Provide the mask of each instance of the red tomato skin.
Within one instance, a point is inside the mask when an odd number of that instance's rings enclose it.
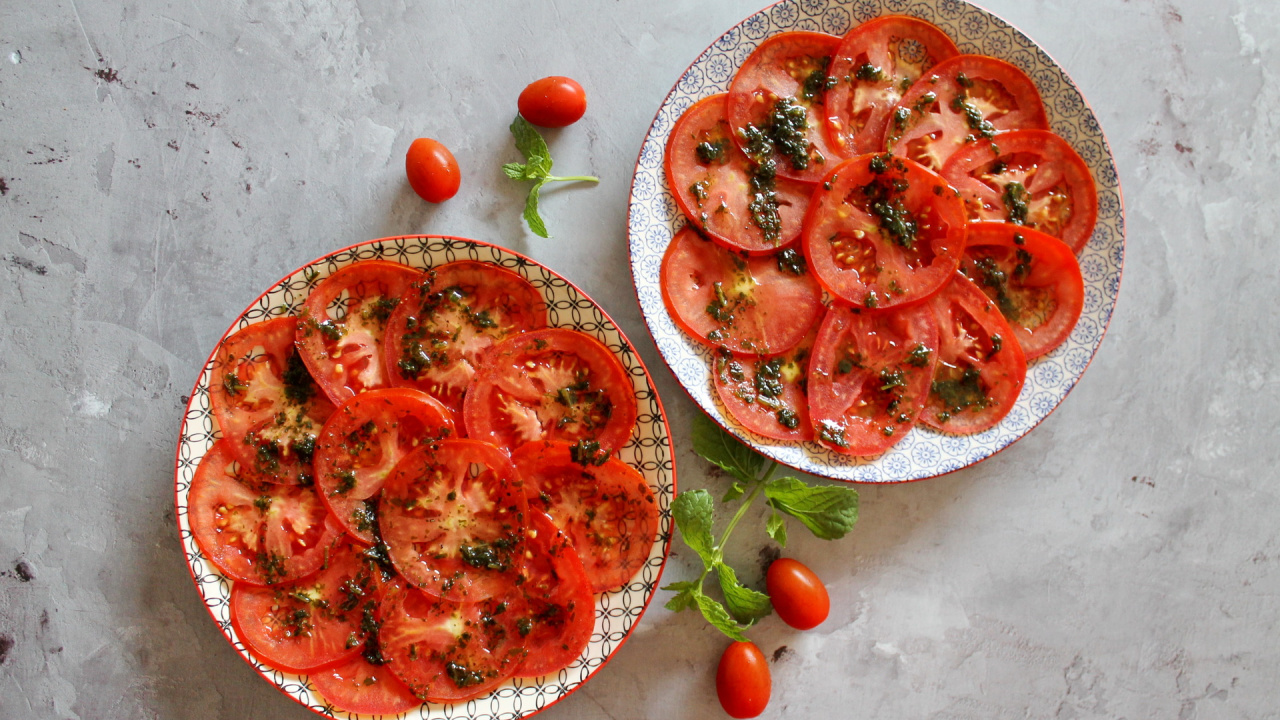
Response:
[[[520,94],[518,100],[519,113],[529,122],[538,126],[550,128],[558,128],[570,125],[582,118],[585,113],[587,104],[585,92],[579,83],[570,78],[562,76],[549,76],[530,83]]]
[[[430,138],[417,138],[411,144],[406,156],[406,174],[411,187],[420,197],[429,202],[440,203],[453,197],[459,191],[461,178],[460,170],[456,160],[447,147],[438,141]]]
[[[781,619],[791,627],[802,630],[809,630],[819,625],[829,616],[830,598],[825,586],[813,571],[803,564],[791,558],[779,558],[770,565],[766,575],[766,587],[775,611]]]
[[[765,656],[755,644],[750,642],[735,642],[725,649],[718,666],[716,680],[717,694],[723,709],[733,718],[751,718],[759,716],[766,709],[771,693],[771,675]]]
[[[318,670],[310,671],[309,677],[319,694],[336,708],[349,713],[392,716],[402,714],[423,704],[391,671],[386,665],[374,666],[358,655],[352,659]]]

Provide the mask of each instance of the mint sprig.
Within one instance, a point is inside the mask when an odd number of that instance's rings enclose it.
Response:
[[[771,509],[765,525],[766,534],[785,548],[787,537],[785,516],[795,517],[818,538],[837,539],[848,533],[858,518],[858,494],[853,488],[830,485],[809,486],[795,477],[771,478],[779,466],[774,462],[764,468],[764,459],[700,413],[693,419],[692,438],[695,452],[730,475],[734,479],[720,503],[726,504],[745,496],[717,542],[714,536],[715,500],[706,489],[681,492],[672,503],[673,519],[685,542],[701,559],[704,568],[696,580],[671,583],[661,589],[677,593],[665,605],[676,613],[696,606],[707,621],[733,640],[745,641],[744,631],[772,611],[770,596],[742,584],[733,568],[725,562],[723,550],[729,537],[757,496],[763,493]],[[716,573],[723,603],[708,595],[703,584],[712,572]]]
[[[535,182],[527,196],[523,217],[531,231],[543,238],[550,238],[546,226],[539,213],[539,197],[542,186],[550,182],[591,182],[598,183],[599,179],[593,176],[554,176],[550,174],[553,164],[547,144],[532,124],[517,114],[510,127],[517,148],[525,158],[525,163],[507,163],[502,166],[503,172],[513,180]]]

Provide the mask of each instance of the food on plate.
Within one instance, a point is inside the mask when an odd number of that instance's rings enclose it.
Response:
[[[411,144],[406,155],[406,175],[411,187],[420,197],[429,202],[440,203],[453,197],[459,189],[461,176],[459,167],[453,155],[445,145],[431,138],[417,138]]]
[[[1091,235],[1097,212],[1096,190],[1086,165],[1066,141],[1049,131],[1046,110],[1034,82],[1018,68],[997,58],[961,53],[944,31],[916,17],[885,16],[851,28],[842,38],[803,30],[767,36],[741,63],[725,95],[712,95],[692,104],[672,126],[662,160],[673,197],[688,220],[666,247],[660,270],[660,291],[669,316],[689,337],[711,348],[711,380],[723,408],[743,429],[772,440],[815,443],[831,452],[867,457],[890,451],[921,420],[934,429],[966,435],[990,428],[1009,412],[1025,380],[1026,362],[1049,352],[1067,339],[1083,307],[1083,281],[1075,257]]]
[[[765,656],[754,643],[739,641],[729,645],[723,653],[717,669],[716,680],[717,695],[724,711],[732,718],[752,718],[761,715],[769,703],[771,692],[771,674]]]
[[[799,561],[789,558],[779,558],[771,563],[766,573],[766,587],[775,611],[784,622],[797,629],[808,630],[820,625],[829,616],[830,600],[826,587],[812,570]]]
[[[316,691],[333,706],[351,713],[378,715],[398,715],[420,706],[423,701],[416,697],[394,674],[386,664],[376,665],[371,663],[362,655],[357,655],[348,661],[309,672],[309,678]]]
[[[518,629],[524,638],[527,655],[515,672],[515,677],[539,677],[567,666],[582,654],[593,632],[595,616],[592,586],[575,546],[579,544],[545,513],[535,510],[530,513],[524,581],[520,586],[526,609],[526,617],[518,622]]]
[[[550,76],[531,82],[518,96],[518,108],[520,115],[533,124],[541,127],[556,128],[568,126],[578,121],[585,113],[587,104],[585,92],[581,85],[573,79],[562,76]]]
[[[1082,312],[1084,301],[1084,283],[1079,264],[1068,246],[1053,237],[1032,229],[999,222],[976,222],[970,224],[965,256],[960,268],[997,306],[1010,325],[1028,360],[1047,354],[1066,340]]]

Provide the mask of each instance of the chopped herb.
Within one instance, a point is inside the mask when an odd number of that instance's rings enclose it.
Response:
[[[793,275],[801,275],[805,273],[806,269],[806,263],[804,257],[793,248],[787,248],[778,253],[777,260],[778,266],[780,271],[789,273]]]
[[[909,353],[907,359],[908,364],[918,368],[924,368],[928,363],[931,352],[924,344],[917,344]]]
[[[343,469],[330,473],[330,476],[338,480],[338,483],[335,489],[330,495],[331,497],[335,495],[343,495],[349,492],[355,487],[357,478],[351,469]]]
[[[828,76],[825,69],[829,65],[830,58],[823,58],[820,67],[811,72],[804,82],[801,89],[801,97],[811,103],[819,103],[823,101],[826,90],[835,86],[838,82],[833,78]]]
[[[992,351],[991,354],[994,355],[1001,351],[1003,344],[1002,336],[998,334],[991,334]]]
[[[819,439],[837,447],[844,448],[848,447],[848,441],[846,440],[845,429],[829,421],[822,421],[819,426]]]
[[[859,80],[874,82],[882,82],[886,80],[886,76],[882,69],[868,62],[861,65],[856,72],[855,77]]]
[[[1022,225],[1026,223],[1028,212],[1028,203],[1030,196],[1024,185],[1016,180],[1005,185],[1003,193],[1003,201],[1008,211],[1008,219],[1011,223]]]
[[[788,429],[796,429],[799,424],[799,418],[793,411],[786,407],[782,407],[777,410],[775,415],[779,424]]]
[[[703,142],[696,146],[696,154],[701,162],[708,165],[712,163],[723,163],[728,161],[727,152],[729,148],[729,140],[726,138],[722,138],[713,142],[708,141]]]
[[[964,370],[959,377],[942,380],[934,380],[931,386],[931,393],[941,399],[944,409],[949,413],[949,417],[970,407],[980,409],[986,407],[989,400],[980,382],[980,373],[976,368],[970,367]]]
[[[242,383],[238,376],[235,372],[227,372],[224,377],[223,386],[228,395],[233,397],[237,396],[249,388],[247,385]]]
[[[569,447],[570,457],[573,462],[585,467],[603,465],[609,458],[609,453],[604,452],[597,441],[588,439],[581,439]]]

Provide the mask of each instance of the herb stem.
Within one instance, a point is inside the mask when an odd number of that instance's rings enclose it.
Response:
[[[764,488],[778,467],[777,463],[773,462],[762,478],[757,481],[745,500],[738,509],[723,533],[717,550],[721,550],[725,545],[734,529],[744,515],[747,509],[752,505],[754,500]]]
[[[599,178],[592,176],[549,176],[544,177],[546,181],[573,182],[588,182],[599,183]]]

